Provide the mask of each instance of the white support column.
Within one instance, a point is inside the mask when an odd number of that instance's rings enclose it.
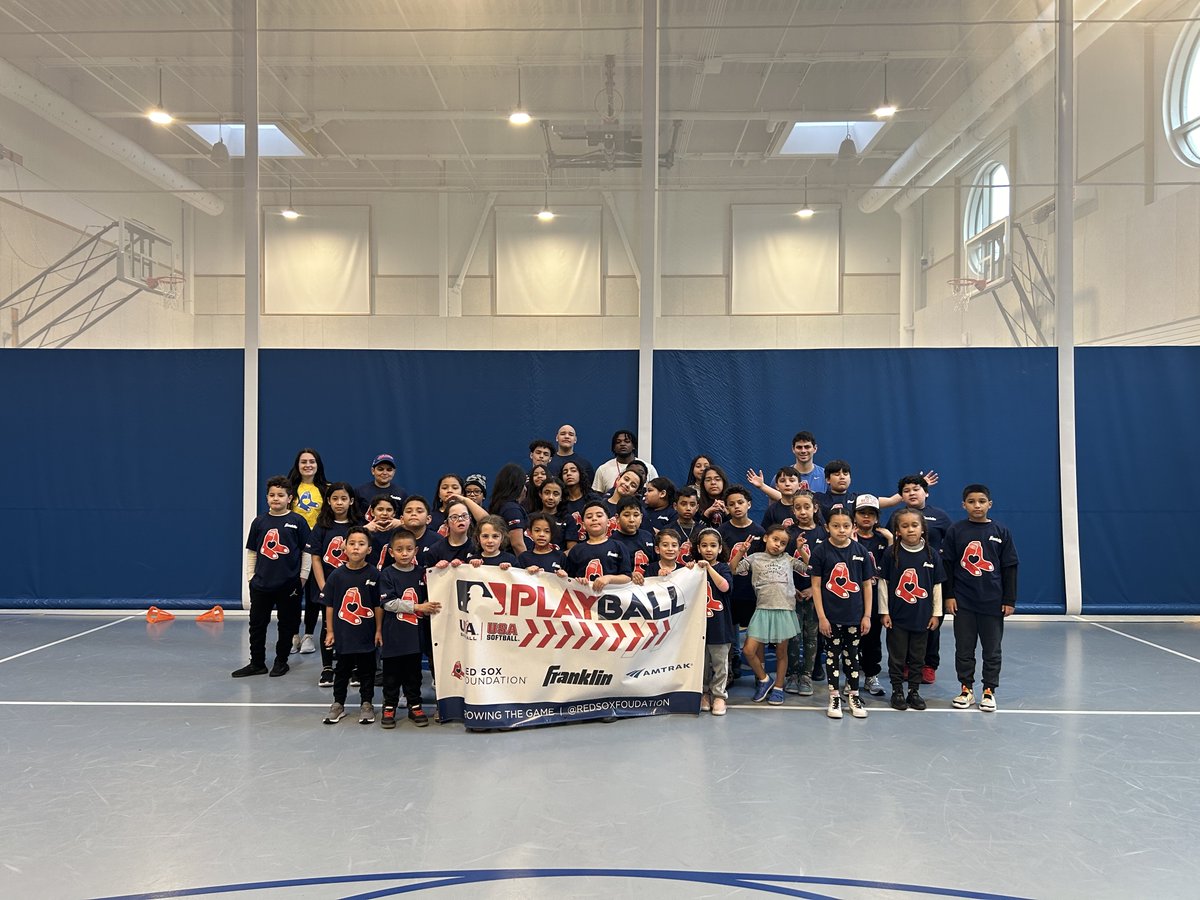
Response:
[[[448,316],[456,317],[462,317],[462,290],[488,219],[498,196],[496,192],[488,193],[486,200],[459,274],[450,292]]]
[[[644,459],[652,459],[654,380],[653,372],[659,274],[658,252],[659,209],[658,205],[659,117],[659,41],[658,26],[659,0],[646,0],[643,4],[642,101],[642,139],[641,194],[642,214],[641,259],[634,262],[640,272],[639,287],[638,421],[639,453]]]
[[[243,86],[242,96],[245,142],[243,173],[243,213],[245,269],[244,296],[243,490],[243,527],[257,515],[260,491],[258,475],[258,429],[260,290],[260,242],[258,120],[258,33],[257,0],[247,0],[242,6]],[[242,588],[243,607],[249,609],[249,598],[242,560],[237,558],[238,578]]]
[[[1079,615],[1082,607],[1082,582],[1079,547],[1079,521],[1076,452],[1073,274],[1074,123],[1074,0],[1057,0],[1057,172],[1055,193],[1056,227],[1055,243],[1056,269],[1055,279],[1056,317],[1055,337],[1057,349],[1059,443],[1064,576],[1067,615]]]

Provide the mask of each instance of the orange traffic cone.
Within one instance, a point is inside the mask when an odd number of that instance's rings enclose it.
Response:
[[[218,605],[198,616],[196,622],[210,622],[219,623],[224,621],[225,615],[222,607]]]
[[[150,623],[168,622],[175,619],[175,615],[166,611],[162,610],[155,606],[151,606],[146,613],[146,621]]]

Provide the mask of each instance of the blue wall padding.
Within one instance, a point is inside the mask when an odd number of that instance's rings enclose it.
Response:
[[[798,429],[813,431],[818,441],[817,462],[843,457],[852,465],[852,491],[891,495],[901,475],[932,467],[943,478],[929,499],[956,520],[966,517],[961,505],[961,487],[975,480],[989,484],[994,495],[994,517],[1012,529],[1021,557],[1020,611],[1058,613],[1065,610],[1059,499],[1055,350],[1043,348],[967,349],[768,351],[656,351],[654,465],[678,483],[695,454],[710,453],[734,480],[743,480],[748,465],[764,469],[769,480],[779,466],[792,464],[791,438]],[[753,515],[757,520],[764,501],[756,494]]]
[[[1200,385],[1200,347],[1091,347],[1076,349],[1077,451],[1084,614],[1200,614],[1200,599],[1190,578],[1188,562],[1196,551],[1194,515],[1200,504],[1200,482],[1196,479],[1200,429],[1197,389]],[[1153,550],[1134,551],[1136,544]]]
[[[233,350],[172,351],[8,350],[0,354],[0,420],[6,423],[7,479],[0,497],[0,534],[9,554],[0,604],[29,607],[158,605],[201,606],[217,599],[240,598],[238,550],[244,540],[240,509],[242,457],[242,352]]]
[[[376,453],[391,452],[399,462],[396,481],[410,493],[420,493],[433,503],[436,481],[444,472],[484,473],[490,486],[499,467],[510,461],[529,469],[529,441],[540,436],[552,442],[560,424],[573,423],[579,435],[578,451],[596,466],[611,457],[610,436],[618,427],[637,427],[637,354],[632,351],[308,351],[270,350],[260,355],[260,481],[272,474],[286,474],[301,446],[319,449],[330,481],[345,480],[356,486],[371,480],[370,463]]]

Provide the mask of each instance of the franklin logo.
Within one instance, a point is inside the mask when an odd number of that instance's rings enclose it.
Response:
[[[543,687],[553,684],[592,685],[608,685],[612,683],[613,676],[605,671],[597,669],[584,669],[576,671],[562,670],[558,665],[553,665],[547,668],[544,679]]]

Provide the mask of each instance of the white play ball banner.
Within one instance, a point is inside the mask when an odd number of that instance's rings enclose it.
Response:
[[[682,568],[663,578],[647,578],[644,585],[611,585],[598,593],[587,583],[547,574],[531,575],[520,569],[465,566],[427,570],[428,598],[441,604],[442,612],[432,617],[438,705],[442,721],[462,720],[469,729],[506,729],[590,719],[683,713],[698,714],[702,687],[707,601],[705,571]]]

